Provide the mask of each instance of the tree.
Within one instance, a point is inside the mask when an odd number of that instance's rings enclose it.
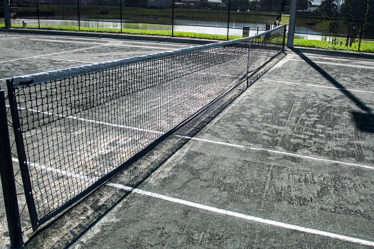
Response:
[[[338,9],[338,5],[337,0],[325,0],[323,1],[322,1],[319,7],[319,10],[321,14],[324,18],[335,18],[337,14]]]

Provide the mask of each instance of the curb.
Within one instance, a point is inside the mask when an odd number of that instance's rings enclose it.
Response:
[[[3,28],[5,29],[0,29],[0,32],[19,33],[31,34],[48,35],[74,36],[90,37],[107,38],[119,39],[138,40],[143,40],[164,42],[183,43],[202,44],[200,45],[207,44],[217,42],[216,40],[202,39],[197,38],[195,39],[189,38],[173,37],[169,37],[145,35],[133,35],[121,33],[116,34],[112,33],[96,32],[70,31],[51,30],[45,29],[41,30],[37,29],[21,29],[15,28],[7,29]]]

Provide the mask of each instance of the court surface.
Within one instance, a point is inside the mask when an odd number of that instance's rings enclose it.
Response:
[[[98,222],[87,228],[83,236],[77,236],[62,226],[44,234],[50,236],[48,240],[38,238],[29,246],[37,248],[66,245],[59,241],[65,232],[76,241],[69,247],[74,248],[363,248],[374,245],[374,171],[374,121],[372,111],[374,107],[374,59],[322,54],[287,50],[287,56],[218,115],[193,137],[184,136],[185,144],[132,189],[128,179],[132,172],[126,172],[110,180],[96,195],[102,196],[93,204],[111,207],[104,211]],[[32,36],[25,42],[22,35],[0,33],[1,42],[9,40],[9,49],[1,50],[1,78],[22,74],[49,70],[119,58],[178,48],[192,44],[162,43],[76,37]],[[32,53],[38,41],[46,44],[37,48],[44,50],[37,56]],[[110,204],[107,195],[118,197]],[[20,49],[11,50],[18,40]]]
[[[374,105],[374,60],[321,55],[309,53],[297,54],[289,50],[287,56],[187,143],[129,195],[73,245],[72,248],[361,248],[374,245],[373,203],[374,169],[374,142],[372,109]],[[110,182],[107,187],[130,190],[119,182]]]

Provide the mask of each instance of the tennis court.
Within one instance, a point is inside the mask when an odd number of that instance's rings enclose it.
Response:
[[[371,59],[326,55],[305,52],[295,53],[288,50],[288,55],[243,94],[159,168],[156,172],[74,244],[73,248],[105,248],[116,247],[141,248],[146,247],[219,248],[364,248],[373,245],[373,164],[374,140],[372,116],[374,64]],[[107,188],[121,188],[120,183]]]
[[[312,50],[288,50],[286,56],[246,90],[245,83],[237,85],[238,91],[222,101],[221,106],[213,108],[189,126],[176,130],[169,137],[132,167],[118,174],[56,222],[33,238],[29,246],[36,248],[66,247],[79,248],[263,248],[362,248],[374,246],[373,230],[374,144],[373,93],[374,61],[371,57],[357,57],[336,53],[318,53]],[[212,83],[205,88],[198,88],[197,95],[189,96],[188,89],[163,84],[157,92],[180,92],[184,94],[170,98],[170,102],[162,103],[166,95],[156,97],[146,90],[132,99],[115,99],[126,106],[152,99],[144,110],[152,109],[156,101],[168,110],[176,110],[174,99],[182,99],[181,103],[198,102],[214,87],[214,82],[232,81],[240,75],[238,65],[245,63],[236,55],[235,59],[208,66],[209,70],[182,77],[186,83],[211,79]],[[80,137],[83,127],[108,126],[108,132],[100,135],[106,137],[124,133],[113,130],[125,127],[113,127],[124,120],[120,111],[108,122],[98,124],[91,121],[104,116],[110,108],[100,102],[100,109],[72,121],[81,124],[75,133],[77,141],[87,137]],[[72,58],[89,62],[102,62],[104,58],[119,59],[112,48],[101,52],[77,52],[83,55],[69,55],[61,48],[61,54],[46,57],[47,70],[65,68],[63,58]],[[59,184],[75,178],[89,183],[99,174],[87,165],[85,172],[54,168]],[[131,124],[142,139],[160,131],[165,124],[176,122],[172,120],[156,119],[160,129],[139,126],[140,122]],[[86,147],[78,151],[85,155],[91,150],[97,150],[95,142],[85,142]],[[62,130],[62,125],[49,130],[48,138],[54,140],[53,133],[71,132]],[[162,44],[160,50],[188,46],[188,44]],[[31,120],[44,123],[46,113],[27,121],[25,127],[32,124]],[[162,113],[151,112],[137,121],[153,117],[163,117]],[[92,165],[105,163],[109,157],[95,158]],[[125,152],[106,148],[104,156]],[[47,60],[60,56],[62,61],[56,65]],[[16,74],[38,72],[14,68]],[[39,165],[43,165],[44,156],[33,156]],[[113,148],[121,148],[119,139],[112,142]],[[59,191],[67,193],[73,190],[68,188]],[[150,45],[144,50],[139,48],[145,55]],[[74,43],[74,49],[83,49]],[[30,58],[34,55],[21,52]],[[109,44],[120,42],[108,40]],[[236,45],[234,51],[242,49]]]

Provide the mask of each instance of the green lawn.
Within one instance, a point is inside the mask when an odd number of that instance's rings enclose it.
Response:
[[[224,35],[206,34],[190,32],[183,32],[175,31],[174,34],[175,37],[182,37],[201,38],[205,39],[226,40],[228,36]],[[147,35],[170,36],[172,34],[171,30],[155,30],[135,29],[131,29],[127,28],[122,30],[124,34],[134,34]],[[120,29],[104,28],[80,27],[80,31],[96,32],[119,33],[122,31]],[[78,26],[57,25],[41,25],[41,28],[46,29],[58,30],[62,30],[79,31]],[[232,36],[234,35],[228,37],[231,39],[237,39],[242,37],[240,36]],[[28,25],[27,28],[38,28],[38,25]],[[13,24],[12,27],[21,28],[22,25]]]
[[[337,44],[332,44],[334,43],[328,41],[310,40],[295,38],[294,41],[294,46],[310,47],[323,49],[338,50],[354,51],[358,51],[359,42],[357,41],[353,43],[351,47],[347,46],[345,46],[345,39],[342,38],[338,39],[338,40]],[[362,40],[361,42],[360,51],[363,52],[369,52],[374,53],[374,42],[370,41]]]
[[[358,40],[354,42],[351,47],[345,47],[345,38],[338,38],[336,45],[328,41],[310,40],[303,39],[296,36],[294,42],[294,46],[310,47],[323,49],[334,50],[358,51],[358,47],[359,45]],[[153,30],[139,29],[127,28],[123,29],[123,33],[127,34],[148,35],[167,36],[171,36],[171,30]],[[189,32],[183,32],[175,31],[174,34],[175,37],[183,37],[198,38],[220,40],[226,40],[226,35],[203,34],[199,33]],[[121,33],[121,29],[101,28],[81,27],[81,31],[96,32]],[[374,53],[374,40],[362,40],[360,48],[360,52],[367,52]],[[78,26],[71,26],[63,25],[59,26],[53,25],[43,25],[40,27],[44,29],[61,30],[65,30],[78,31]],[[284,16],[281,20],[283,24],[288,22],[288,16]],[[241,36],[230,36],[229,39],[236,39],[241,38]],[[37,25],[28,25],[27,28],[37,28]],[[22,25],[13,24],[12,27],[20,28]],[[0,22],[0,27],[5,27],[4,23]]]

